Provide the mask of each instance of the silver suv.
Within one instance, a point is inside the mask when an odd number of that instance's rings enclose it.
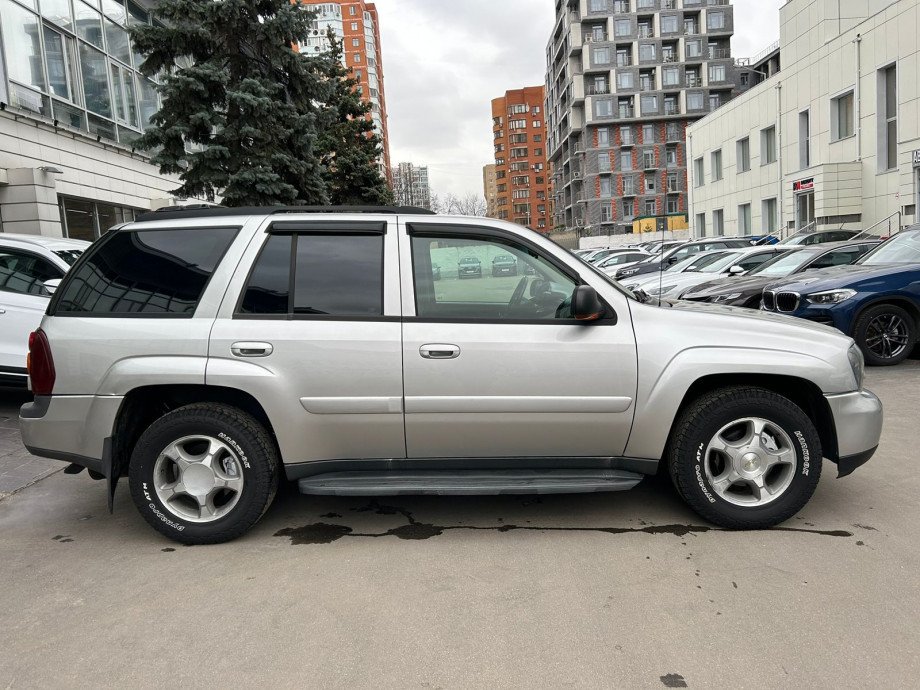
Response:
[[[537,233],[501,221],[429,215],[413,209],[368,209],[215,209],[152,213],[108,233],[88,250],[63,280],[30,344],[30,376],[36,400],[21,409],[22,440],[34,454],[65,461],[107,483],[109,504],[119,478],[126,475],[137,507],[153,528],[182,543],[214,543],[240,536],[268,510],[283,475],[306,494],[363,495],[593,492],[629,489],[664,466],[687,503],[703,517],[726,528],[766,528],[798,512],[815,491],[825,457],[845,476],[873,456],[882,429],[880,400],[862,388],[863,360],[852,340],[833,329],[778,315],[692,303],[649,303]],[[518,273],[461,280],[465,257],[491,267],[493,258],[510,255],[517,261]]]

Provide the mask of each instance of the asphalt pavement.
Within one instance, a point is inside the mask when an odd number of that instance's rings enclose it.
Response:
[[[103,483],[56,472],[0,500],[0,688],[143,687],[201,684],[220,686],[452,688],[493,687],[765,688],[770,687],[915,687],[920,677],[920,445],[915,436],[920,418],[920,361],[869,371],[868,384],[886,404],[883,442],[875,458],[849,478],[836,480],[833,465],[826,462],[817,495],[802,513],[781,528],[760,532],[728,532],[709,527],[683,506],[664,481],[648,480],[628,493],[545,497],[425,497],[366,499],[303,497],[288,487],[263,520],[241,540],[215,547],[182,547],[158,535],[136,514],[125,485],[119,486],[114,516],[108,516]]]

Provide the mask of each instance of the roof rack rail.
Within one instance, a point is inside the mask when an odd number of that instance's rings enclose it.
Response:
[[[354,213],[416,215],[436,215],[434,211],[424,208],[404,206],[302,206],[280,207],[232,207],[210,206],[202,204],[192,204],[184,207],[172,207],[168,206],[137,216],[136,221],[172,220],[215,217],[309,213]]]

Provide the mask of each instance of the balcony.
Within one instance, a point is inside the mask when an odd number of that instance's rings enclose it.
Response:
[[[611,88],[609,84],[598,84],[588,83],[585,88],[587,95],[609,95],[611,92]]]
[[[633,65],[633,61],[631,55],[626,55],[618,54],[616,61],[616,66],[620,68],[624,67],[628,67]]]
[[[653,28],[648,26],[639,25],[638,30],[638,38],[643,39],[654,38],[655,36]]]
[[[675,115],[680,114],[679,105],[676,103],[664,102],[664,115]]]
[[[731,59],[731,53],[730,49],[726,48],[708,48],[708,60],[727,59]]]
[[[617,113],[619,119],[630,119],[635,117],[635,108],[632,106],[619,106]]]
[[[606,31],[600,34],[594,33],[585,33],[583,36],[583,40],[585,44],[607,42],[609,42],[609,37]]]

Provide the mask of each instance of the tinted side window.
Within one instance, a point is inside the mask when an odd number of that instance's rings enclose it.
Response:
[[[238,232],[237,228],[190,229],[134,231],[120,231],[106,237],[98,247],[68,275],[59,291],[54,313],[145,315],[151,314],[192,316],[211,275]]]
[[[43,282],[50,279],[61,278],[64,273],[51,263],[32,254],[4,248],[0,250],[0,290],[22,294],[41,295],[48,296],[43,287]]]
[[[736,264],[740,266],[746,271],[748,271],[775,257],[776,254],[763,253],[754,256],[746,257]]]
[[[851,264],[863,255],[864,251],[857,246],[838,249],[828,253],[815,260],[808,268],[817,269]]]
[[[284,315],[378,316],[383,314],[383,234],[366,235],[349,233],[337,235],[327,234],[272,235],[265,244],[250,275],[239,309],[241,314]],[[291,274],[292,252],[296,257],[293,280]]]
[[[251,273],[239,311],[246,314],[289,314],[290,277],[291,257],[293,236],[276,235],[270,237],[263,248]]]
[[[383,235],[318,235],[307,234],[296,236],[296,261],[293,304],[294,314],[309,314],[355,316],[378,316],[383,314]]]

